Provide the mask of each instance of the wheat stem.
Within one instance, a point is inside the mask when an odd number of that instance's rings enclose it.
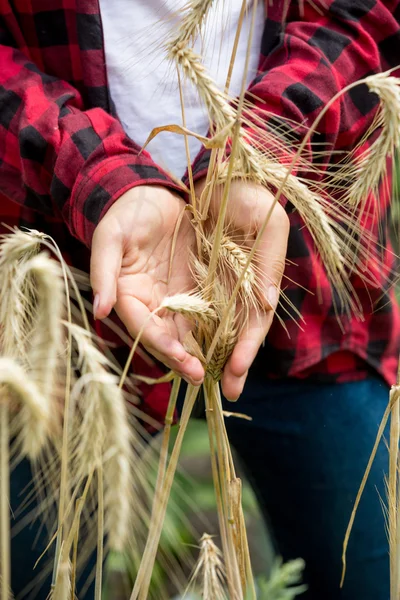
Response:
[[[198,394],[198,388],[190,385],[189,384],[180,421],[178,434],[173,448],[171,454],[167,470],[165,475],[163,488],[158,511],[151,523],[147,541],[130,600],[147,600],[149,587],[155,559],[160,538],[170,493],[182,445],[183,440],[192,410]]]
[[[76,510],[79,515],[73,547],[73,558],[71,568],[71,600],[75,600],[76,578],[77,570],[78,548],[79,543],[80,521],[80,516],[82,508],[81,505],[83,499],[79,498],[76,503]]]
[[[353,525],[360,501],[374,461],[377,453],[378,448],[391,413],[392,407],[397,398],[397,391],[396,393],[397,386],[393,386],[391,390],[389,403],[385,411],[377,433],[376,439],[363,477],[356,497],[343,543],[342,556],[342,574],[340,586],[343,587],[346,572],[347,560],[346,562],[347,549]]]
[[[215,444],[215,418],[214,409],[211,400],[211,382],[205,382],[203,387],[205,397],[207,422],[210,447],[210,454],[214,487],[216,499],[220,533],[225,564],[227,581],[229,592],[231,598],[235,598],[235,579],[234,575],[235,567],[232,563],[232,559],[229,546],[228,525],[225,517],[223,495],[223,487],[220,477],[217,459],[217,452]]]
[[[98,505],[97,512],[97,525],[98,529],[97,544],[97,551],[96,570],[95,585],[94,600],[101,600],[102,596],[102,580],[103,562],[104,530],[104,495],[103,472],[102,466],[100,465],[96,468],[97,476]]]
[[[3,399],[0,404],[0,473],[1,495],[0,502],[1,518],[0,522],[1,528],[1,583],[1,598],[8,600],[10,595],[11,583],[11,559],[10,536],[10,510],[9,506],[10,498],[10,483],[9,460],[9,409],[6,401]]]
[[[225,535],[221,536],[225,561],[230,598],[234,600],[242,600],[245,590],[242,584],[237,552],[235,546],[230,510],[231,505],[229,488],[231,480],[235,477],[234,469],[224,424],[219,417],[222,409],[219,402],[219,386],[209,377],[205,378],[204,389],[207,411],[207,421],[209,425],[209,437],[215,438],[216,444],[216,455],[217,459],[215,463],[216,475],[220,492],[220,529]]]
[[[167,465],[169,446],[171,427],[173,420],[177,400],[181,383],[181,377],[176,376],[173,381],[170,397],[165,418],[165,424],[162,439],[162,443],[160,453],[156,487],[155,492],[155,499],[152,513],[155,513],[158,501],[160,497],[162,488],[164,482],[166,469]]]
[[[51,593],[51,600],[71,600],[71,564],[69,558],[59,563],[57,570],[56,583]]]
[[[389,458],[388,498],[389,526],[390,561],[391,583],[391,600],[397,600],[397,591],[399,588],[399,569],[398,558],[396,555],[397,533],[397,507],[398,485],[398,461],[400,428],[400,423],[399,402],[400,396],[396,388],[393,400],[391,415]]]

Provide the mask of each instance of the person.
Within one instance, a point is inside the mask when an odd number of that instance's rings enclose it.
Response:
[[[169,280],[167,276],[173,235],[185,202],[178,181],[169,172],[183,160],[172,137],[155,139],[154,152],[139,151],[150,130],[180,111],[178,90],[168,86],[157,53],[158,27],[175,23],[184,2],[148,0],[91,0],[11,2],[4,0],[0,6],[0,167],[1,221],[9,225],[27,226],[52,234],[70,263],[90,269],[96,319],[103,319],[114,309],[133,337],[162,297],[193,287],[186,255],[194,240],[189,221],[181,222]],[[359,512],[349,549],[348,574],[343,590],[339,590],[341,546],[350,512],[395,376],[399,343],[399,314],[386,277],[395,265],[384,222],[390,200],[389,183],[385,178],[372,202],[381,209],[365,224],[379,251],[368,269],[374,270],[368,283],[351,276],[365,315],[363,321],[343,313],[339,324],[334,307],[336,298],[305,225],[289,203],[276,204],[262,242],[265,251],[259,265],[269,307],[258,321],[252,317],[225,368],[221,384],[225,398],[238,401],[237,409],[253,417],[253,422],[227,422],[228,431],[272,525],[279,551],[285,560],[301,556],[306,560],[307,599],[387,600],[389,579],[386,536],[378,490],[384,498],[383,473],[386,468],[386,448],[381,445]],[[260,4],[257,14],[248,91],[269,126],[290,122],[298,140],[337,92],[361,78],[400,64],[400,3],[396,0],[327,0],[323,3],[290,1]],[[348,92],[328,110],[311,142],[317,142],[321,178],[339,152],[349,152],[364,138],[376,114],[378,99],[361,85]],[[201,363],[183,348],[181,336],[184,326],[177,318],[165,317],[147,323],[142,343],[157,359],[197,386],[205,376]],[[253,239],[272,203],[274,194],[260,186],[236,180],[231,189],[229,221]],[[26,588],[35,557],[33,533],[25,531],[13,539],[13,584],[16,595]],[[224,12],[215,12],[210,25],[219,46],[225,30],[236,29],[242,0],[227,3],[228,24],[222,24]],[[277,293],[284,264],[284,291],[306,322],[301,328],[278,304]],[[192,163],[197,189],[201,189],[209,159],[209,151],[202,149]],[[191,123],[207,128],[207,121],[193,96],[188,104]],[[13,477],[11,506],[25,486],[27,473]],[[287,327],[288,336],[273,316],[275,309]],[[240,90],[240,72],[234,79],[231,90]],[[218,69],[211,49],[208,66]],[[314,160],[314,144],[307,145],[308,156]],[[46,598],[47,589],[35,596]]]

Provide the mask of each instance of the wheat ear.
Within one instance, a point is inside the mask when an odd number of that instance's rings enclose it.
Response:
[[[222,553],[214,542],[211,536],[205,533],[201,538],[199,543],[200,551],[198,561],[195,566],[194,570],[189,583],[188,590],[192,587],[196,590],[196,584],[200,584],[202,592],[202,598],[205,600],[227,600],[227,596],[225,591],[226,577],[223,562]]]
[[[228,125],[233,124],[236,118],[236,112],[229,104],[224,93],[220,91],[214,81],[209,75],[198,54],[192,49],[187,46],[185,42],[177,44],[168,44],[166,48],[168,58],[176,63],[182,70],[185,75],[196,87],[202,100],[206,106],[209,112],[210,118],[216,123],[218,131],[225,129]]]
[[[343,268],[344,258],[340,246],[340,238],[335,232],[332,221],[322,208],[324,202],[323,198],[309,188],[294,175],[289,174],[287,167],[267,157],[248,142],[245,131],[240,127],[237,138],[237,156],[230,159],[234,161],[233,177],[245,177],[278,190],[285,181],[284,193],[297,209],[304,220],[316,244],[326,268],[331,281],[338,286],[343,287]],[[210,117],[216,126],[217,132],[225,129],[237,120],[236,111],[229,103],[226,95],[220,91],[202,63],[200,57],[190,48],[185,44],[166,47],[168,56],[178,64],[188,78],[197,88],[200,96],[207,107]],[[228,163],[223,163],[219,171],[219,181],[226,182]]]
[[[0,287],[0,345],[1,353],[9,358],[14,357],[25,358],[25,340],[27,324],[24,307],[19,304],[17,296],[14,292],[15,277],[18,267],[38,251],[39,245],[34,237],[20,232],[2,236],[0,247],[0,276],[2,283]],[[10,413],[8,401],[2,401],[0,408],[0,442],[1,446],[0,469],[0,484],[1,488],[0,509],[0,530],[1,546],[0,561],[1,597],[7,599],[12,596],[11,587],[10,514],[9,504],[10,500]],[[2,390],[3,394],[8,387],[18,383],[11,375],[12,366],[3,363],[4,370],[3,377],[5,381]],[[27,444],[23,451],[36,457],[38,445],[31,447]],[[24,435],[25,442],[32,441],[29,436]],[[21,386],[24,379],[20,379]]]
[[[21,297],[24,292],[24,281],[33,279],[35,287],[36,306],[33,330],[29,337],[28,360],[30,368],[31,376],[37,383],[39,389],[44,396],[51,397],[54,393],[56,372],[59,358],[63,350],[62,329],[61,321],[64,305],[64,291],[61,268],[57,262],[49,258],[46,254],[42,252],[25,263],[22,268],[18,271],[16,285]],[[28,304],[29,298],[25,298]]]
[[[78,347],[79,363],[82,376],[82,383],[86,391],[82,404],[83,414],[76,453],[77,472],[82,476],[100,464],[104,464],[104,500],[105,526],[110,548],[121,552],[127,545],[132,527],[133,511],[138,509],[141,500],[133,495],[137,486],[133,476],[135,465],[138,476],[140,469],[140,459],[134,455],[133,447],[135,443],[134,432],[130,425],[123,393],[119,388],[117,378],[107,371],[110,366],[107,360],[94,345],[89,333],[75,325],[68,325]]]
[[[252,307],[256,309],[260,307],[260,300],[257,291],[258,282],[255,268],[252,263],[247,264],[248,252],[237,243],[229,236],[223,235],[220,245],[217,270],[219,278],[224,281],[225,292],[229,295],[230,291],[234,286],[234,282],[238,280],[243,270],[244,274],[240,291],[240,299],[245,308]],[[209,239],[206,237],[201,237],[202,245],[202,252],[208,264],[211,258],[211,250],[214,243],[214,234]],[[202,281],[199,277],[200,274],[198,265],[193,269],[195,278],[203,292],[203,295],[208,295],[204,292],[208,276],[207,268],[204,264],[206,274]]]
[[[374,124],[375,128],[382,127],[381,131],[378,137],[359,159],[354,156],[355,166],[340,169],[335,178],[345,178],[350,181],[350,185],[345,195],[345,200],[352,208],[364,204],[370,193],[377,192],[379,184],[387,169],[387,159],[394,156],[396,150],[400,149],[400,87],[398,78],[390,76],[386,73],[380,73],[367,77],[364,81],[370,91],[377,94],[381,100],[380,113]]]
[[[170,42],[171,47],[178,45],[193,43],[200,30],[210,8],[214,0],[190,0],[184,8],[183,10],[184,14],[176,34],[174,38]]]
[[[19,433],[22,456],[30,458],[33,461],[37,460],[38,456],[48,440],[50,434],[51,414],[51,405],[49,399],[42,395],[35,384],[29,377],[22,367],[14,360],[7,358],[0,358],[0,385],[6,388],[11,395],[11,399],[15,399],[21,407],[24,407],[24,411],[20,411],[16,418],[19,422]]]
[[[120,551],[126,548],[129,540],[129,533],[132,528],[131,521],[133,517],[134,504],[133,493],[135,486],[132,461],[133,455],[132,448],[135,441],[133,431],[129,426],[126,404],[122,393],[117,384],[116,379],[108,383],[104,390],[104,398],[106,402],[107,419],[109,426],[108,449],[105,455],[104,475],[105,489],[104,499],[105,521],[105,530],[108,535],[108,540],[111,550]],[[140,457],[137,457],[136,470],[140,468]]]
[[[171,296],[165,297],[157,310],[164,308],[169,310],[172,312],[176,312],[182,314],[188,318],[194,319],[207,323],[215,321],[217,316],[215,311],[207,301],[199,294],[192,294],[182,293]]]
[[[16,284],[18,273],[25,263],[39,251],[40,245],[35,235],[15,230],[14,232],[1,237],[0,252],[0,275],[2,283],[0,287],[0,348],[3,355],[11,357],[17,357],[21,360],[26,360],[26,347],[27,337],[31,324],[30,318],[32,314],[31,301],[34,295],[33,282],[25,279],[23,289],[17,289]]]

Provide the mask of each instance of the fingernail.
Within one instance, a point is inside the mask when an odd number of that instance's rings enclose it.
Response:
[[[237,402],[240,396],[240,395],[234,398],[232,397],[230,398],[226,398],[227,400],[228,401],[232,403],[233,403]]]
[[[93,314],[95,321],[97,318],[97,313],[100,301],[100,299],[99,294],[96,294],[94,298],[93,305]]]
[[[267,300],[272,310],[275,310],[277,306],[278,302],[278,291],[276,287],[274,286],[270,286],[267,291]]]
[[[180,376],[189,384],[196,387],[200,386],[203,382],[203,379],[197,380],[192,379],[190,376],[182,375]]]

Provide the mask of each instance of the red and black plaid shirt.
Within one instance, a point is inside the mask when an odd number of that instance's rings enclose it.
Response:
[[[108,88],[99,0],[0,0],[0,193],[0,221],[33,227],[52,234],[73,264],[88,270],[88,249],[94,229],[105,211],[126,190],[137,185],[153,183],[176,189],[176,185],[145,151],[138,156],[139,148],[125,133],[114,112]],[[342,315],[340,327],[334,309],[335,291],[331,290],[311,238],[298,214],[288,205],[291,225],[284,292],[306,320],[301,329],[285,312],[281,311],[289,336],[276,319],[255,365],[267,376],[311,376],[342,381],[363,377],[369,368],[376,370],[390,383],[394,382],[399,345],[399,317],[392,292],[388,292],[387,276],[394,266],[390,244],[385,235],[389,199],[388,184],[385,180],[379,198],[371,198],[371,205],[381,205],[364,223],[375,238],[377,253],[368,268],[377,283],[366,284],[354,276],[352,282],[364,308],[364,321]],[[258,74],[248,89],[257,100],[257,106],[268,112],[271,119],[284,117],[307,127],[337,92],[358,79],[400,64],[400,0],[324,0],[323,6],[310,2],[303,5],[275,0],[267,10]],[[364,87],[355,87],[330,108],[318,127],[318,151],[324,150],[326,164],[335,162],[337,151],[345,152],[353,148],[364,136],[374,117],[379,100]],[[207,166],[208,152],[202,152],[195,162],[195,173],[198,177]],[[307,152],[313,157],[312,139]]]

